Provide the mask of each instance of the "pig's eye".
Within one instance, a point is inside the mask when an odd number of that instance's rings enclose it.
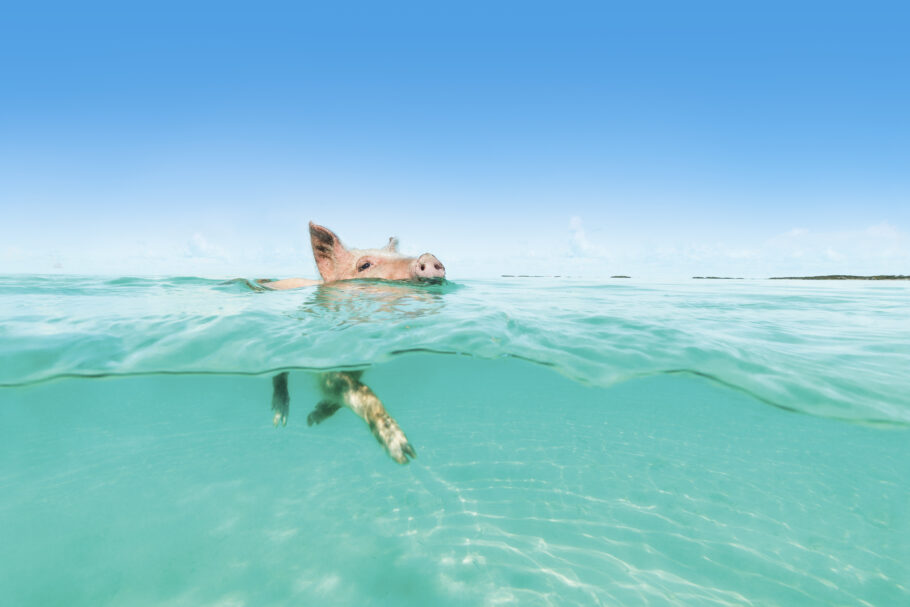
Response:
[[[372,263],[368,261],[362,264],[358,267],[358,271],[363,271],[371,267]]]

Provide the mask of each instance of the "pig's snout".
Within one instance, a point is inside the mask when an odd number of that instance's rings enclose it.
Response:
[[[414,276],[418,279],[441,279],[445,278],[445,267],[435,256],[429,253],[424,253],[414,262]]]

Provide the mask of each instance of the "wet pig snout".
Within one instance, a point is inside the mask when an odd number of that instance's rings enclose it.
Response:
[[[435,256],[429,253],[425,253],[416,259],[415,268],[415,274],[418,279],[441,279],[445,277],[445,267]]]

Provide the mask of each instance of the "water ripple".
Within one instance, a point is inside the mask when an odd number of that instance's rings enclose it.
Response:
[[[567,280],[492,282],[471,281],[435,285],[359,282],[282,292],[261,292],[246,280],[224,282],[192,278],[0,277],[0,386],[23,386],[60,377],[191,373],[258,374],[284,369],[363,368],[405,353],[432,352],[490,359],[517,358],[552,367],[571,379],[602,387],[648,374],[691,373],[750,394],[766,403],[789,410],[851,421],[910,424],[910,391],[906,390],[906,371],[910,366],[910,285],[789,283],[772,281],[621,285]]]

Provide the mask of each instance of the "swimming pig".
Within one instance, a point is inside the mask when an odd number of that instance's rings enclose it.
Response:
[[[378,249],[347,249],[331,230],[310,222],[309,229],[313,253],[322,281],[294,278],[275,281],[259,280],[259,284],[271,289],[289,289],[360,278],[417,281],[441,281],[445,276],[445,267],[433,254],[425,253],[417,257],[406,257],[398,252],[397,239],[391,238],[386,246]],[[308,425],[319,424],[343,406],[349,407],[367,423],[374,436],[396,462],[403,464],[416,457],[416,452],[397,423],[388,413],[379,399],[369,387],[360,381],[363,371],[338,371],[320,373],[319,386],[324,397],[307,417]],[[274,376],[272,404],[274,425],[286,425],[289,411],[288,371]]]
[[[347,249],[331,230],[310,222],[309,229],[313,253],[322,281],[299,278],[293,278],[275,281],[257,281],[262,285],[272,289],[289,289],[353,279],[371,279],[433,281],[445,279],[445,267],[433,254],[425,253],[415,258],[402,255],[398,252],[398,240],[391,236],[387,245],[378,249]]]

